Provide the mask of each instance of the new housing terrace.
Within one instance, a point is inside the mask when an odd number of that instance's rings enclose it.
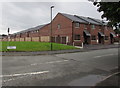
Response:
[[[58,13],[52,21],[52,33],[51,32],[51,23],[43,25],[39,25],[39,26],[22,31],[18,32],[19,33],[15,33],[11,35],[10,36],[10,40],[13,41],[35,41],[44,42],[48,42],[52,41],[52,42],[65,44],[78,46],[82,44],[82,43],[87,44],[109,44],[114,43],[114,40],[115,34],[112,28],[113,27],[108,26],[106,22],[104,22],[101,20],[88,17],[79,16],[75,15],[73,15],[62,13]],[[4,38],[3,41],[7,41],[7,38]],[[51,33],[52,34],[52,38],[51,35]]]

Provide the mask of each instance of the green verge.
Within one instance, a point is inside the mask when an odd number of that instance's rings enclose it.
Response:
[[[23,42],[11,41],[9,42],[9,46],[16,46],[16,49],[13,49],[7,50],[8,42],[3,41],[1,42],[0,43],[2,43],[2,46],[0,46],[0,51],[4,52],[5,51],[47,51],[51,50],[51,46],[50,48],[51,44],[50,46],[51,43],[39,42]],[[74,49],[78,49],[76,47],[62,44],[52,43],[53,45],[53,50],[65,50]]]

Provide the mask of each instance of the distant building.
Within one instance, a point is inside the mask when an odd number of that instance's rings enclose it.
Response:
[[[0,36],[0,41],[6,41],[7,37],[7,35],[3,34],[1,35]]]
[[[0,39],[2,39],[2,35],[0,35]]]
[[[50,39],[52,39],[52,41],[53,42],[65,44],[78,46],[82,44],[82,43],[87,44],[110,44],[114,43],[114,37],[116,37],[116,36],[112,28],[113,27],[108,26],[106,22],[104,22],[101,20],[88,17],[79,16],[75,15],[66,14],[62,13],[58,13],[54,19],[53,18],[52,25],[52,38],[51,37],[51,23],[43,25],[42,25],[32,28],[16,33],[12,35],[11,36],[11,41],[33,41],[46,42],[50,42]]]

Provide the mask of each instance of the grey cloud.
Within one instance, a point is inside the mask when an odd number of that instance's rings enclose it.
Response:
[[[6,2],[8,3],[3,3],[2,15],[3,15],[2,19],[3,25],[4,26],[2,30],[3,33],[6,33],[6,29],[8,29],[5,27],[10,27],[12,29],[12,33],[19,31],[35,26],[47,23],[51,22],[50,21],[50,6],[52,5],[56,6],[55,7],[53,11],[53,17],[55,17],[55,16],[58,12],[62,12],[67,13],[74,14],[82,16],[89,16],[94,18],[98,18],[100,19],[101,14],[97,12],[97,8],[92,5],[92,3],[82,2],[12,2],[10,3]]]

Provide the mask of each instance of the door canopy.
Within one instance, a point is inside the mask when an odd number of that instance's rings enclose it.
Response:
[[[111,32],[110,34],[114,37],[116,37],[116,35],[115,34]]]
[[[99,35],[100,33],[100,36],[104,37],[105,36],[102,32],[98,32]]]
[[[87,36],[91,36],[91,34],[86,30],[84,30],[84,32],[86,35]]]

